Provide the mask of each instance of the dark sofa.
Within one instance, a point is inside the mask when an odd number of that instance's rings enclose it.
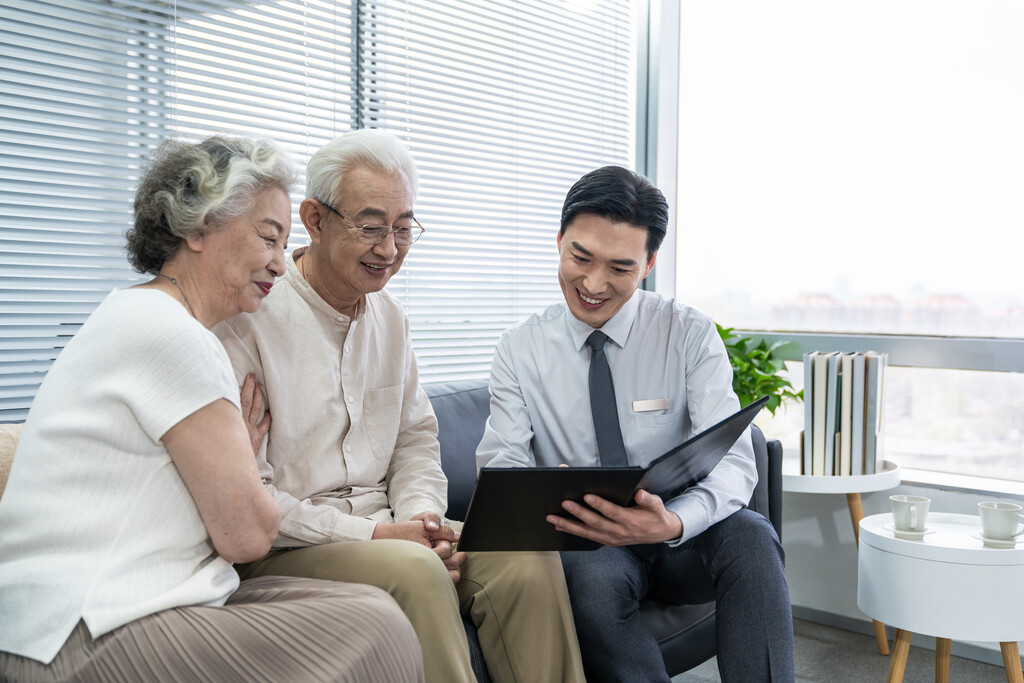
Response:
[[[489,414],[489,397],[486,380],[461,380],[423,384],[438,419],[442,466],[448,479],[448,518],[464,520],[476,479],[475,451],[483,433],[485,422]],[[714,603],[699,605],[675,605],[659,600],[648,599],[642,606],[642,612],[659,643],[669,676],[673,676],[700,664],[715,655],[715,616]],[[767,441],[756,426],[752,429],[759,480],[749,507],[768,517],[781,539],[781,493],[782,446],[778,441]],[[489,680],[480,652],[473,625],[467,621],[467,631],[474,668],[480,681]]]

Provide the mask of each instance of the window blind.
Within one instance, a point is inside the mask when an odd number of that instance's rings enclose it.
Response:
[[[0,93],[0,249],[0,418],[23,419],[34,392],[53,359],[107,292],[131,279],[123,254],[123,232],[140,153],[167,132],[164,116],[146,103],[147,65],[154,64],[158,74],[164,49],[159,36],[150,35],[155,16],[115,4],[12,1],[0,6],[0,71],[4,85]]]
[[[416,157],[422,180],[416,210],[427,231],[388,288],[407,305],[422,378],[486,377],[495,344],[502,330],[562,298],[556,277],[557,257],[555,241],[564,194],[582,173],[610,163],[632,166],[634,158],[636,45],[633,2],[563,1],[479,2],[440,1],[371,3],[360,14],[359,117],[363,125],[401,131]]]
[[[46,371],[61,349],[110,290],[140,281],[124,257],[124,232],[130,224],[133,194],[143,156],[167,135],[204,137],[217,132],[269,137],[283,144],[301,168],[311,151],[352,126],[352,6],[325,1],[254,3],[213,1],[119,2],[88,0],[9,0],[0,7],[0,130],[0,374],[0,421],[22,420]],[[292,232],[300,242],[305,234],[295,216]]]
[[[416,212],[428,229],[388,288],[408,306],[424,380],[486,376],[495,340],[503,329],[561,297],[555,277],[555,237],[561,200],[570,185],[581,173],[606,163],[632,164],[635,136],[635,0],[582,0],[511,2],[385,2],[177,0],[173,2],[90,0],[7,0],[0,11],[0,219],[0,421],[23,420],[40,381],[62,347],[110,290],[139,281],[125,260],[123,235],[131,220],[131,203],[142,157],[167,135],[202,137],[218,132],[270,137],[289,150],[301,170],[313,150],[352,127],[385,127],[405,138],[417,159],[422,183]],[[307,241],[297,214],[293,216],[292,246]]]

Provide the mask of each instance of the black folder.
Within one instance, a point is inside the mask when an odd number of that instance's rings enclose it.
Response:
[[[461,551],[523,551],[592,550],[601,546],[594,541],[559,531],[544,518],[549,514],[570,516],[561,506],[562,501],[571,500],[583,505],[583,494],[591,493],[623,506],[634,505],[634,494],[642,488],[668,501],[706,477],[713,470],[750,424],[767,401],[766,396],[668,451],[645,467],[589,467],[481,468],[457,548]]]

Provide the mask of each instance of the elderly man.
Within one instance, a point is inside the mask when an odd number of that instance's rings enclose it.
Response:
[[[638,288],[651,269],[667,230],[668,206],[663,194],[647,179],[624,168],[609,166],[585,174],[566,194],[557,241],[559,253],[558,279],[565,299],[507,331],[499,341],[491,373],[491,416],[476,455],[480,466],[647,465],[654,457],[739,410],[730,363],[712,320],[692,308]],[[793,679],[792,621],[781,544],[767,519],[745,508],[757,478],[749,434],[743,436],[705,480],[668,502],[646,491],[637,492],[635,506],[621,507],[594,495],[584,497],[587,506],[563,502],[572,517],[548,516],[557,529],[598,541],[604,547],[592,552],[562,552],[588,682],[669,681],[658,647],[639,611],[639,603],[648,592],[680,604],[717,601],[718,665],[725,682],[784,681]]]
[[[265,575],[303,576],[376,585],[390,592],[410,619],[422,645],[428,682],[474,681],[461,614],[469,614],[477,626],[485,662],[494,681],[583,681],[581,663],[563,575],[557,553],[453,553],[457,534],[442,517],[446,507],[446,480],[441,468],[435,415],[419,382],[407,319],[400,304],[382,290],[424,230],[414,216],[417,176],[413,160],[399,140],[384,131],[360,130],[343,135],[313,154],[307,168],[307,196],[298,211],[312,243],[294,252],[257,314],[239,316],[215,329],[227,349],[240,382],[251,372],[265,388],[272,423],[257,456],[262,478],[280,507],[282,520],[273,551],[263,559],[238,567],[243,578]]]

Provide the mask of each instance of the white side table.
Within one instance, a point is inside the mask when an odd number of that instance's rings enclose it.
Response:
[[[855,540],[859,542],[860,521],[864,516],[860,494],[887,490],[898,486],[901,481],[901,471],[899,466],[889,460],[883,461],[881,471],[870,475],[835,476],[805,475],[799,473],[799,460],[787,459],[784,463],[783,476],[783,492],[831,494],[846,494]],[[889,649],[884,621],[873,620],[878,650],[880,655],[889,655]]]
[[[860,524],[858,575],[858,607],[865,613],[897,628],[888,681],[902,681],[912,632],[936,637],[936,681],[948,681],[950,640],[1000,642],[1007,680],[1013,683],[1024,683],[1017,641],[1024,639],[1024,544],[1005,549],[988,548],[974,534],[980,534],[980,519],[976,516],[945,513],[930,513],[927,518],[927,533],[919,540],[897,539],[891,530],[892,514],[881,514],[863,518]]]

